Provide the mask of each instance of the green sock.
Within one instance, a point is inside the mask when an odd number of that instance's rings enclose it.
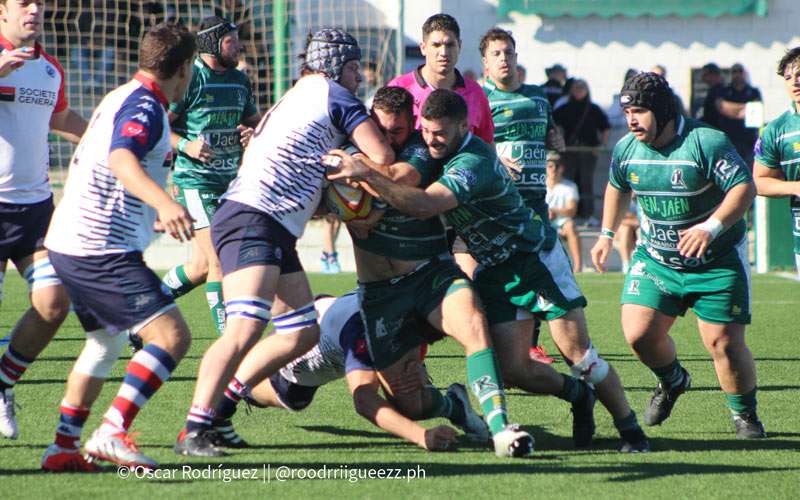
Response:
[[[508,423],[506,406],[502,383],[498,370],[498,367],[492,347],[470,355],[466,359],[468,384],[479,402],[483,412],[485,420],[493,435],[503,430]]]
[[[621,432],[635,429],[640,427],[635,412],[631,410],[630,414],[626,417],[619,419],[614,419],[613,422],[617,430]]]
[[[666,366],[658,368],[651,368],[651,370],[662,384],[667,387],[674,387],[682,383],[684,375],[683,369],[677,357],[673,362]]]
[[[185,272],[184,265],[180,265],[171,269],[162,279],[162,289],[174,298],[177,298],[193,290],[197,285],[191,282]]]
[[[559,398],[568,402],[573,403],[583,398],[586,394],[587,386],[576,378],[562,374],[564,381],[563,387],[560,393],[556,395]]]
[[[744,394],[733,394],[725,393],[727,405],[734,415],[739,415],[751,413],[755,413],[757,404],[756,396],[757,388],[753,388],[752,390]]]
[[[211,315],[219,335],[223,334],[225,327],[225,309],[222,292],[222,282],[208,282],[206,285],[206,296],[208,305],[210,309]]]

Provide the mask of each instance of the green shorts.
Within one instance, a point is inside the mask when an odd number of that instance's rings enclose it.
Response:
[[[560,242],[556,242],[552,249],[537,253],[519,252],[503,263],[489,268],[479,267],[475,277],[475,284],[486,312],[487,320],[490,325],[530,318],[534,315],[548,321],[561,317],[571,310],[587,306],[587,302],[575,280],[570,262]]]
[[[427,316],[441,304],[451,287],[455,285],[469,286],[469,282],[464,274],[450,258],[442,259],[434,258],[409,273],[387,280],[359,284],[359,295],[366,328],[367,343],[371,357],[377,370],[387,369],[410,351],[427,342],[429,338],[424,335]]]
[[[712,268],[695,272],[689,272],[672,269],[657,262],[647,254],[646,250],[640,247],[634,252],[622,291],[621,304],[636,304],[651,308],[672,317],[683,316],[690,306],[700,319],[711,323],[724,324],[728,323],[749,324],[751,320],[751,306],[750,271],[746,250],[746,240],[743,240],[736,248],[727,255],[715,261]]]
[[[186,208],[195,221],[193,225],[194,230],[208,228],[219,205],[221,196],[224,194],[224,190],[208,190],[183,188],[174,184],[173,189],[174,199]]]

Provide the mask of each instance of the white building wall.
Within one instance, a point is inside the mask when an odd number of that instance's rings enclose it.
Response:
[[[632,18],[620,17],[605,19],[597,17],[575,18],[569,17],[549,18],[511,13],[508,19],[497,21],[497,0],[405,0],[405,24],[406,38],[419,42],[423,20],[434,13],[445,12],[456,17],[461,27],[463,45],[459,68],[480,72],[479,39],[486,30],[496,24],[513,32],[518,44],[519,62],[528,68],[528,83],[543,83],[544,68],[558,62],[568,68],[570,75],[587,79],[595,102],[604,107],[610,105],[612,95],[619,91],[625,71],[631,67],[643,70],[662,63],[667,69],[669,81],[688,106],[690,89],[690,69],[713,61],[724,68],[740,61],[750,73],[752,84],[760,89],[764,97],[766,119],[772,119],[786,109],[787,101],[780,78],[775,74],[776,63],[787,48],[800,44],[797,26],[800,15],[800,0],[770,0],[768,16],[725,16],[717,18],[699,17]]]

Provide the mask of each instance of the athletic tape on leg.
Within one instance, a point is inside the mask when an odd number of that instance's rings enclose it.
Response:
[[[265,323],[269,323],[271,316],[271,312],[272,302],[258,297],[239,297],[225,301],[225,312],[227,320],[240,318],[257,320]]]
[[[96,378],[104,379],[107,378],[114,364],[119,357],[121,352],[128,340],[127,331],[120,332],[115,335],[111,335],[104,329],[86,332],[86,343],[73,369],[75,371]]]
[[[276,333],[283,334],[296,332],[304,329],[316,323],[318,315],[313,302],[312,302],[300,308],[273,318],[273,322],[275,327]]]
[[[601,358],[591,343],[582,360],[574,364],[571,368],[572,373],[576,378],[580,378],[588,383],[595,384],[601,383],[606,377],[609,371],[609,366],[607,362]]]
[[[29,291],[33,291],[47,287],[62,284],[50,262],[49,258],[45,257],[36,261],[27,267],[23,274],[28,283]]]

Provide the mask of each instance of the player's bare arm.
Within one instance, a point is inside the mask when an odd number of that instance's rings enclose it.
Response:
[[[800,181],[787,181],[783,173],[780,169],[770,168],[765,166],[759,162],[755,160],[754,165],[753,175],[758,195],[772,197],[795,196],[800,196]]]
[[[73,110],[69,108],[66,110],[53,114],[50,121],[50,127],[56,134],[74,144],[78,143],[86,130],[88,123],[83,117]]]
[[[365,370],[353,370],[346,375],[347,383],[353,397],[354,406],[357,413],[382,429],[415,444],[421,448],[431,451],[446,451],[456,440],[456,430],[446,425],[437,426],[431,429],[426,429],[401,414],[377,393],[380,385],[376,372]]]
[[[743,218],[745,212],[751,205],[756,193],[756,189],[754,183],[745,183],[733,187],[726,195],[717,210],[704,222],[686,230],[680,237],[677,248],[682,256],[690,258],[700,258],[705,252],[711,242],[716,236],[739,220]]]
[[[174,238],[182,241],[192,239],[194,232],[191,217],[186,209],[171,198],[146,172],[135,155],[127,149],[119,148],[112,151],[109,156],[109,169],[128,191],[156,210],[160,224]]]
[[[602,228],[610,230],[613,232],[618,228],[625,214],[623,208],[629,205],[631,196],[631,192],[623,192],[608,184],[605,192],[602,222]],[[590,252],[594,267],[600,272],[605,272],[605,265],[612,249],[613,239],[613,234],[609,235],[601,234]]]
[[[353,131],[350,140],[356,147],[360,151],[375,163],[382,165],[388,165],[394,162],[395,155],[386,138],[380,131],[375,123],[372,119],[367,119],[360,123]]]

